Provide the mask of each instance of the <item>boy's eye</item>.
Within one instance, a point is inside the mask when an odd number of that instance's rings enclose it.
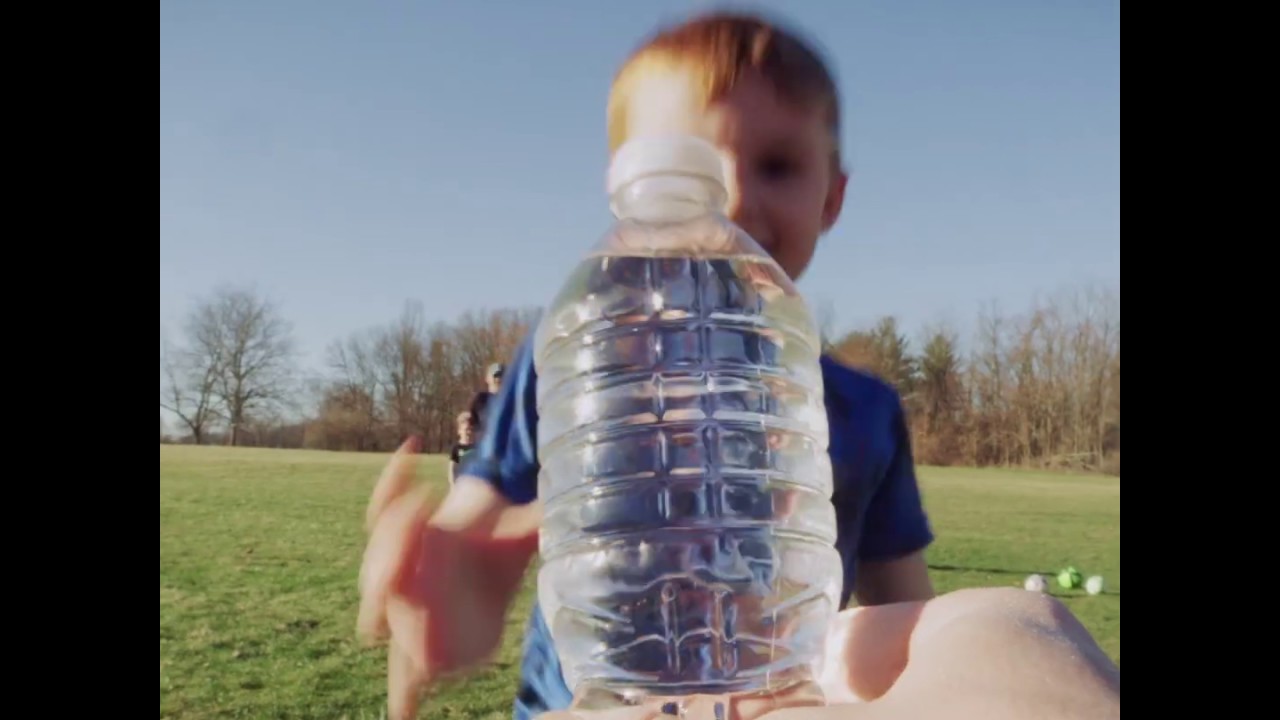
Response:
[[[795,164],[791,159],[784,157],[777,156],[763,158],[759,164],[759,170],[765,178],[774,180],[783,178],[795,171]]]

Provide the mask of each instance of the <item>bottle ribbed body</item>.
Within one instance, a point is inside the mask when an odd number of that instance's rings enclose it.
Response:
[[[837,551],[819,342],[812,316],[785,274],[739,230],[714,214],[695,215],[670,223],[623,221],[574,272],[543,319],[537,337],[540,495],[545,509],[538,594],[570,688],[669,695],[770,690],[806,679],[822,655],[828,624],[837,609],[842,573]]]

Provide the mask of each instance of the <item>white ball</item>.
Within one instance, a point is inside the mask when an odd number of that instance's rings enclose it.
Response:
[[[1024,587],[1027,591],[1038,592],[1046,592],[1048,588],[1048,582],[1046,578],[1039,574],[1032,574],[1025,579]]]
[[[1104,582],[1102,577],[1098,575],[1092,575],[1086,581],[1085,588],[1089,595],[1097,595],[1102,591]]]

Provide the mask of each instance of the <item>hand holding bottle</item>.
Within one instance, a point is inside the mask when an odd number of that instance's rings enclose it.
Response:
[[[925,602],[909,602],[845,610],[834,620],[823,684],[827,706],[775,708],[763,702],[749,707],[717,706],[717,698],[692,698],[678,717],[689,720],[1020,720],[1031,717],[1059,720],[1118,720],[1120,716],[1120,671],[1063,603],[1044,594],[1004,588],[983,588],[956,591]],[[539,720],[660,720],[670,716],[660,704],[598,712],[570,711],[544,714]]]

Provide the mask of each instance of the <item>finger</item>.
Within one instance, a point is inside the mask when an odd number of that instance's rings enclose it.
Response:
[[[388,631],[385,612],[388,596],[396,587],[396,582],[404,567],[411,562],[415,567],[420,556],[425,519],[431,511],[430,488],[423,486],[413,492],[402,496],[386,509],[374,528],[365,551],[360,572],[360,604],[357,620],[357,633],[370,642],[382,639]]]
[[[420,701],[423,684],[421,673],[408,654],[394,641],[389,648],[388,659],[388,720],[410,720],[416,717]]]
[[[879,698],[891,688],[905,669],[908,661],[910,640],[925,607],[924,602],[903,602],[884,605],[864,607],[841,613],[834,628],[835,634],[830,640],[842,655],[829,661],[842,670],[835,684],[842,679],[846,688],[859,700],[867,701]]]
[[[392,592],[387,595],[384,603],[385,621],[393,643],[398,646],[407,659],[417,668],[423,682],[429,682],[434,671],[429,662],[428,644],[433,641],[428,635],[428,610],[410,598],[396,592]]]
[[[543,517],[543,508],[541,500],[535,500],[527,504],[512,506],[501,511],[492,531],[493,538],[498,541],[520,541],[532,538],[536,542]]]
[[[366,531],[371,532],[377,522],[378,517],[398,498],[408,491],[413,485],[421,443],[418,437],[414,436],[407,439],[395,452],[385,467],[372,493],[366,512]]]
[[[431,524],[443,530],[458,531],[470,537],[482,537],[487,541],[505,542],[510,541],[523,541],[537,537],[543,515],[542,501],[536,499],[527,503],[514,505],[491,484],[480,478],[465,475],[458,478],[454,486],[431,518]]]
[[[487,536],[492,533],[496,522],[502,517],[504,509],[514,509],[509,501],[489,482],[473,476],[464,475],[459,477],[431,519],[431,525],[447,531],[454,531],[473,536]]]

